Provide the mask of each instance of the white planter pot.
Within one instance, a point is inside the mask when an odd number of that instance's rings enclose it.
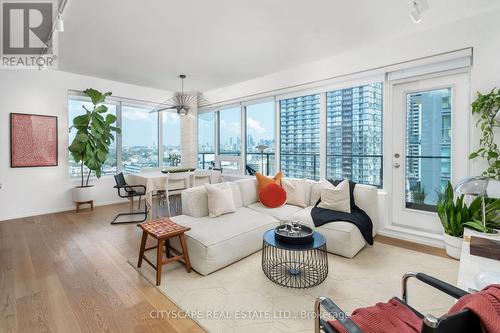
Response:
[[[73,198],[74,202],[88,202],[94,200],[94,187],[95,186],[92,185],[85,187],[75,187],[73,190]]]
[[[445,248],[446,252],[449,256],[458,260],[460,259],[461,251],[463,242],[463,238],[451,236],[447,234],[444,234]]]

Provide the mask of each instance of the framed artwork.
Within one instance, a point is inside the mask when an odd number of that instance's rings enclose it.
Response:
[[[11,168],[28,167],[35,167],[58,166],[58,128],[56,116],[10,113],[10,135],[11,157]]]

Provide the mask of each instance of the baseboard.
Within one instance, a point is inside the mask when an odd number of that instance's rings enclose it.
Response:
[[[428,245],[423,245],[423,244],[391,237],[378,234],[375,238],[376,242],[382,243],[390,245],[415,251],[447,258],[449,258],[446,253],[444,249]]]
[[[378,234],[392,238],[400,239],[401,240],[424,245],[444,249],[444,236],[421,231],[411,230],[393,226],[391,226],[378,231]]]
[[[26,214],[13,215],[4,217],[0,217],[0,222],[29,217],[43,215],[58,213],[72,211],[76,210],[73,204],[71,207],[59,208],[49,210],[33,212],[25,213]],[[106,206],[109,205],[125,203],[129,201],[125,199],[121,199],[117,200],[114,200],[94,203],[94,207]]]

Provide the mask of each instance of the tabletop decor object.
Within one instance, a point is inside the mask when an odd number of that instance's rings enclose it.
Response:
[[[30,167],[37,167],[58,166],[58,128],[56,116],[41,115],[14,113],[10,113],[10,130],[11,168]]]
[[[275,228],[275,236],[276,240],[284,243],[293,244],[307,244],[313,242],[313,235],[314,231],[310,227],[301,225],[299,222],[289,221]]]
[[[164,169],[160,172],[165,173],[179,173],[188,172],[192,172],[196,169],[194,168],[166,168],[168,169]]]

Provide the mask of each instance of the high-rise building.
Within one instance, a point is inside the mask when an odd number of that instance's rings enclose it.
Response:
[[[327,178],[332,179],[348,179],[358,183],[370,184],[382,187],[382,141],[383,83],[374,83],[365,85],[327,92]]]
[[[406,172],[406,185],[407,205],[420,204],[435,205],[438,193],[444,188],[450,179],[451,167],[451,88],[408,94],[407,103]]]
[[[281,130],[280,139],[280,163],[281,169],[287,177],[298,178],[319,179],[320,127],[320,94],[303,96],[286,99],[280,101],[280,126]]]

